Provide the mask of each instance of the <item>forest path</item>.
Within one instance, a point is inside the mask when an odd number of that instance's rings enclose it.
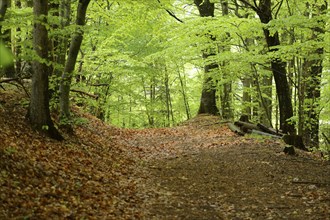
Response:
[[[226,123],[220,123],[218,117],[206,116],[198,116],[174,128],[134,129],[123,129],[110,126],[90,115],[82,112],[76,108],[74,112],[77,117],[86,119],[86,122],[76,126],[74,135],[64,134],[66,139],[60,142],[47,138],[34,131],[25,119],[26,109],[22,103],[28,103],[24,93],[14,90],[0,90],[0,219],[147,219],[309,219],[330,219],[330,175],[330,164],[312,154],[298,151],[298,156],[288,156],[282,153],[283,145],[279,140],[250,137],[239,137],[228,129]]]
[[[284,145],[279,140],[239,137],[229,131],[225,125],[218,122],[218,118],[204,115],[175,128],[135,130],[125,144],[138,148],[141,152],[141,164],[137,175],[142,177],[138,185],[139,192],[144,201],[145,219],[330,219],[330,164],[313,158],[310,154],[300,151],[298,156],[288,156],[282,153]]]

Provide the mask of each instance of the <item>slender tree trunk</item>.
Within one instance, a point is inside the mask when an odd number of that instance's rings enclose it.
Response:
[[[156,89],[155,83],[156,85],[155,80],[155,76],[152,76],[152,80],[151,81],[149,93],[150,93],[150,107],[149,105],[150,114],[149,112],[150,116],[149,125],[152,127],[156,126],[155,125],[155,116],[154,118],[155,108]]]
[[[297,90],[298,108],[297,112],[298,118],[298,135],[299,135],[303,136],[304,130],[305,117],[304,113],[305,91],[305,82],[303,82],[303,76],[302,63],[301,58],[296,57],[295,60],[297,68],[296,73],[297,71],[297,84],[298,88]]]
[[[243,114],[247,115],[249,118],[250,120],[251,118],[251,113],[252,115],[251,108],[252,103],[251,92],[251,79],[250,77],[246,77],[242,79],[243,87],[243,96],[242,100],[243,108]]]
[[[276,90],[279,103],[280,121],[280,128],[285,133],[295,134],[295,130],[294,125],[288,121],[293,115],[293,110],[290,93],[290,90],[287,78],[286,66],[286,62],[282,61],[278,59],[273,59],[271,62],[271,67],[273,74],[276,86]],[[249,1],[245,0],[239,0],[242,2],[251,7],[258,15],[262,23],[267,24],[273,19],[272,14],[272,5],[271,0],[265,0],[259,1],[259,6],[253,5],[251,5]],[[279,36],[278,32],[271,34],[268,29],[264,28],[264,35],[270,52],[279,50],[273,46],[279,46],[280,44]]]
[[[61,119],[65,122],[70,119],[70,115],[69,94],[71,85],[72,77],[78,54],[83,38],[83,32],[82,28],[85,24],[87,8],[90,0],[80,0],[78,5],[76,22],[77,28],[71,41],[67,60],[62,77],[60,88],[60,99]]]
[[[262,112],[260,116],[260,122],[270,127],[272,127],[272,77],[273,79],[272,75],[268,75],[270,76],[263,76],[262,79],[262,86],[265,88],[261,88],[262,93],[260,98],[261,102]]]
[[[179,77],[181,89],[181,92],[182,94],[185,107],[185,108],[187,119],[190,119],[191,117],[190,108],[188,100],[185,89],[185,85],[183,81],[183,79],[180,73],[180,69],[179,71]]]
[[[227,68],[227,67],[229,63],[228,61],[223,61],[225,62],[220,63],[220,65],[223,75],[223,89],[221,94],[220,92],[221,102],[221,107],[222,117],[225,119],[231,119],[233,118],[232,99],[232,83],[230,77],[230,72]],[[220,3],[221,1],[222,16],[229,16],[228,0],[221,0]],[[228,46],[221,46],[223,47],[219,47],[219,52],[222,53],[220,52],[230,51],[230,47]],[[229,39],[230,35],[228,32],[226,34]]]
[[[170,91],[169,84],[169,78],[168,73],[165,67],[165,77],[164,81],[165,91],[166,112],[166,126],[170,126],[171,124],[171,113],[172,111]],[[173,120],[173,117],[172,118]]]
[[[200,106],[197,114],[201,114],[205,113],[214,115],[218,115],[219,111],[216,105],[216,88],[214,84],[212,74],[212,70],[218,68],[218,64],[208,64],[210,65],[205,65],[204,70],[205,74],[205,78],[203,82],[202,94],[201,97]],[[194,0],[195,3],[199,11],[201,17],[214,17],[214,3],[211,3],[210,0]],[[215,54],[204,52],[203,54],[203,58],[205,59]],[[214,40],[212,36],[210,36],[211,40]]]
[[[311,60],[309,57],[304,60],[303,66],[307,76],[306,93],[306,98],[308,101],[306,108],[307,110],[305,113],[307,120],[306,120],[309,125],[305,127],[304,133],[305,141],[306,145],[319,147],[319,103],[321,96],[321,76],[323,68],[323,64],[324,48],[318,48],[314,51],[312,51]],[[313,39],[319,39],[319,35],[325,33],[325,25],[326,21],[319,19],[317,27],[313,28],[313,33],[311,37]],[[311,11],[318,11],[318,14],[312,13],[311,16],[313,17],[325,14],[327,7],[327,2],[325,1],[322,5],[313,4],[314,10]]]
[[[278,60],[271,60],[271,66],[276,86],[276,89],[279,103],[280,121],[280,129],[282,129],[284,133],[295,133],[294,125],[289,123],[288,121],[293,115],[293,109],[290,94],[290,90],[287,79],[286,74],[286,63],[282,61]],[[274,36],[271,36],[268,30],[264,30],[267,41],[269,47],[274,46],[279,46],[279,38],[277,33],[274,34]],[[270,49],[271,52],[275,49]]]
[[[258,99],[259,107],[257,112],[258,112],[259,121],[263,124],[267,125],[268,126],[272,126],[271,120],[272,108],[272,104],[271,100],[272,92],[271,85],[272,87],[272,77],[270,76],[263,76],[261,80],[259,80],[259,76],[258,71],[255,65],[251,65],[252,69],[253,70],[255,74],[254,75],[256,91],[258,95]],[[262,88],[265,87],[267,88]]]
[[[2,35],[2,27],[0,24],[0,41],[2,41],[9,50],[12,51],[11,48],[11,30],[6,30]],[[4,21],[7,8],[10,8],[11,6],[11,0],[0,0],[0,22]],[[6,77],[13,78],[15,77],[15,68],[14,63],[11,63],[11,64],[5,67],[4,68],[3,70]]]
[[[32,90],[29,108],[27,117],[34,128],[45,133],[51,137],[60,140],[64,139],[62,137],[54,126],[50,116],[49,103],[49,74],[51,70],[44,62],[34,61],[33,64]],[[46,27],[47,20],[46,19],[48,11],[48,0],[33,0],[33,6],[34,14],[36,17],[36,21],[34,25],[33,42],[34,49],[39,57],[44,60],[48,60],[48,48],[49,42],[48,35]]]
[[[15,45],[14,49],[16,61],[15,63],[15,67],[16,71],[15,72],[17,76],[21,76],[22,64],[22,59],[20,58],[21,52],[21,46],[20,44],[22,40],[21,37],[21,29],[19,26],[17,29],[16,27],[15,41]],[[15,0],[15,6],[16,8],[21,9],[22,7],[21,0]]]

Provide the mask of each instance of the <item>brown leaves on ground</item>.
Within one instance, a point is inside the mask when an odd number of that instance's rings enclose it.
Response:
[[[330,219],[330,164],[313,154],[297,150],[299,156],[288,156],[283,153],[284,144],[281,140],[261,137],[241,137],[234,134],[227,128],[226,123],[220,123],[218,117],[202,115],[174,128],[135,130],[130,137],[125,139],[126,144],[133,146],[142,152],[142,157],[146,161],[143,165],[144,179],[140,181],[139,190],[145,202],[144,206],[146,219]]]
[[[63,142],[54,141],[33,131],[25,120],[26,109],[23,107],[25,100],[21,95],[2,91],[0,95],[0,123],[1,127],[0,140],[0,219],[9,219],[13,218],[26,219],[61,219],[65,218],[78,219],[130,219],[139,218],[142,212],[139,208],[140,200],[136,195],[135,183],[131,176],[134,159],[130,155],[126,147],[112,140],[112,136],[120,135],[120,130],[104,125],[98,120],[88,115],[80,116],[88,118],[88,122],[76,127],[74,136],[66,136]]]
[[[86,123],[76,126],[74,135],[65,137],[66,141],[60,142],[54,141],[31,130],[24,117],[26,112],[23,95],[1,91],[0,98],[0,181],[0,219],[174,219],[329,219],[330,212],[329,179],[330,164],[311,154],[299,151],[297,156],[291,157],[282,153],[283,143],[278,140],[236,136],[216,117],[204,115],[190,120],[174,128],[142,129],[120,129],[108,126],[88,114],[83,114],[76,108],[75,115],[87,119]]]

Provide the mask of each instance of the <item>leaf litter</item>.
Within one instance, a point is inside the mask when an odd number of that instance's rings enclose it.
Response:
[[[298,151],[298,156],[289,156],[282,153],[284,145],[280,140],[237,136],[228,129],[225,122],[220,122],[218,117],[201,115],[172,128],[128,129],[120,129],[105,124],[75,107],[74,114],[78,117],[86,118],[87,122],[76,126],[74,135],[66,135],[63,142],[54,141],[33,131],[25,120],[26,108],[22,104],[23,94],[1,91],[0,100],[0,219],[330,219],[330,164],[314,154]]]

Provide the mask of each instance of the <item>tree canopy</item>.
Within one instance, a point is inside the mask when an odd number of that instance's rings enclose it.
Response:
[[[40,58],[32,46],[32,25],[37,18],[31,7],[31,1],[7,0],[1,3],[1,54],[2,76],[13,77],[28,78],[32,75],[32,61],[43,63],[49,67],[50,107],[52,111],[58,109],[63,100],[63,87],[67,86],[67,99],[106,122],[123,127],[154,127],[173,126],[197,114],[199,109],[202,92],[214,91],[214,102],[222,118],[236,118],[245,113],[250,119],[305,136],[311,146],[319,144],[319,137],[329,135],[329,39],[329,9],[327,1],[319,0],[294,1],[290,0],[268,0],[264,1],[232,0],[179,1],[175,0],[123,1],[90,1],[83,23],[77,23],[81,1],[49,0],[47,20],[44,24],[48,32],[49,43],[48,58]],[[80,47],[75,49],[78,57],[74,62],[73,71],[67,69],[70,56],[69,47],[79,34],[83,39]],[[214,6],[214,16],[201,16],[201,6]],[[8,65],[9,56],[6,51],[11,49],[15,61]],[[75,118],[61,121],[67,123],[74,123]],[[64,80],[69,72],[69,82]],[[273,44],[268,40],[275,40]]]

